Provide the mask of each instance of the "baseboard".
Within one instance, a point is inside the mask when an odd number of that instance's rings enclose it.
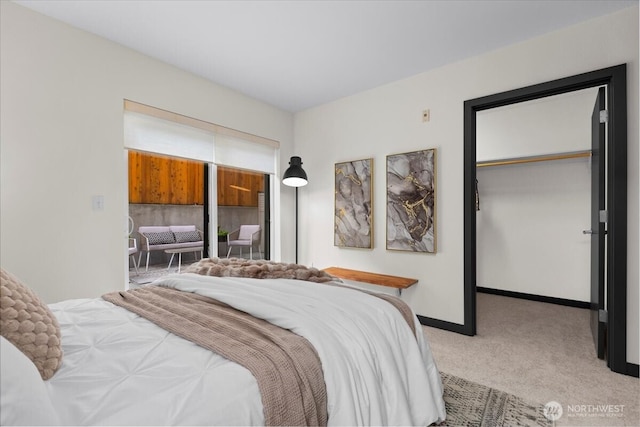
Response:
[[[637,364],[627,362],[626,365],[626,374],[633,377],[639,378],[639,365]]]
[[[468,335],[464,329],[464,325],[454,323],[428,317],[417,315],[419,322],[423,325],[436,328],[458,333],[464,335]]]
[[[590,303],[588,302],[552,297],[538,295],[518,292],[497,289],[482,287],[476,287],[477,292],[510,297],[529,300],[554,304],[579,308],[583,308],[590,309]]]

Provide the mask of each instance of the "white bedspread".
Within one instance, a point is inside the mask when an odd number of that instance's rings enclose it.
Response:
[[[50,306],[60,321],[64,354],[61,369],[45,383],[63,425],[259,425],[263,423],[262,406],[256,381],[246,369],[190,342],[174,335],[135,314],[101,299],[63,301]]]
[[[62,409],[60,416],[62,424],[157,425],[175,424],[202,425],[254,425],[263,423],[262,406],[256,381],[246,369],[167,332],[133,313],[100,299],[67,301],[50,305],[61,324],[64,355],[62,368],[46,383],[55,406]],[[315,346],[322,362],[328,397],[329,425],[428,425],[445,417],[440,377],[422,332],[416,339],[397,310],[385,301],[358,291],[297,280],[279,280],[223,278],[184,274],[170,276],[153,283],[212,297],[303,336]],[[422,330],[416,318],[416,329]]]

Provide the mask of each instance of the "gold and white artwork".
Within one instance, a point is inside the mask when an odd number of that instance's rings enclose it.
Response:
[[[387,156],[387,234],[386,241],[387,249],[394,250],[431,253],[436,253],[436,233],[435,212],[436,190],[436,149],[425,150]]]
[[[373,163],[373,159],[360,160],[340,163],[335,164],[335,197],[334,246],[357,248],[372,248],[373,243],[372,234],[372,185],[371,180]]]

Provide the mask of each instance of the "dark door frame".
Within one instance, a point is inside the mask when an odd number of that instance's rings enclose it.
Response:
[[[204,248],[202,254],[204,259],[210,257],[209,251],[210,237],[209,239],[210,221],[210,211],[209,182],[209,174],[210,172],[209,163],[205,162],[203,164],[203,201],[204,207],[203,218],[204,222],[203,227],[204,240],[203,241]]]
[[[265,206],[264,213],[264,253],[264,260],[271,260],[271,253],[270,249],[271,241],[271,207],[270,209],[271,203],[270,204],[271,196],[271,176],[268,174],[264,174],[263,188],[264,194],[264,202]]]
[[[470,100],[464,102],[464,324],[460,331],[467,335],[476,335],[476,220],[475,197],[476,161],[476,112],[488,109],[599,86],[607,85],[607,108],[609,112],[607,171],[607,208],[608,212],[607,235],[607,309],[608,313],[607,356],[608,367],[615,372],[630,374],[633,368],[626,362],[627,302],[627,127],[626,63],[615,66]]]
[[[591,118],[591,186],[590,193],[591,199],[589,208],[590,216],[590,279],[590,326],[598,359],[605,359],[606,337],[606,322],[600,318],[601,310],[605,310],[605,278],[606,266],[605,262],[606,234],[606,223],[601,222],[600,211],[606,210],[606,124],[602,122],[601,111],[606,110],[606,87],[598,87],[597,96],[593,108]]]

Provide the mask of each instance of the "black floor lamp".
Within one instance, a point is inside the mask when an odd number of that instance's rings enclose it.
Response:
[[[291,187],[295,187],[295,263],[298,264],[298,187],[304,186],[308,184],[306,172],[301,168],[302,162],[301,158],[297,156],[292,156],[289,163],[289,168],[285,171],[282,182],[283,184]]]

